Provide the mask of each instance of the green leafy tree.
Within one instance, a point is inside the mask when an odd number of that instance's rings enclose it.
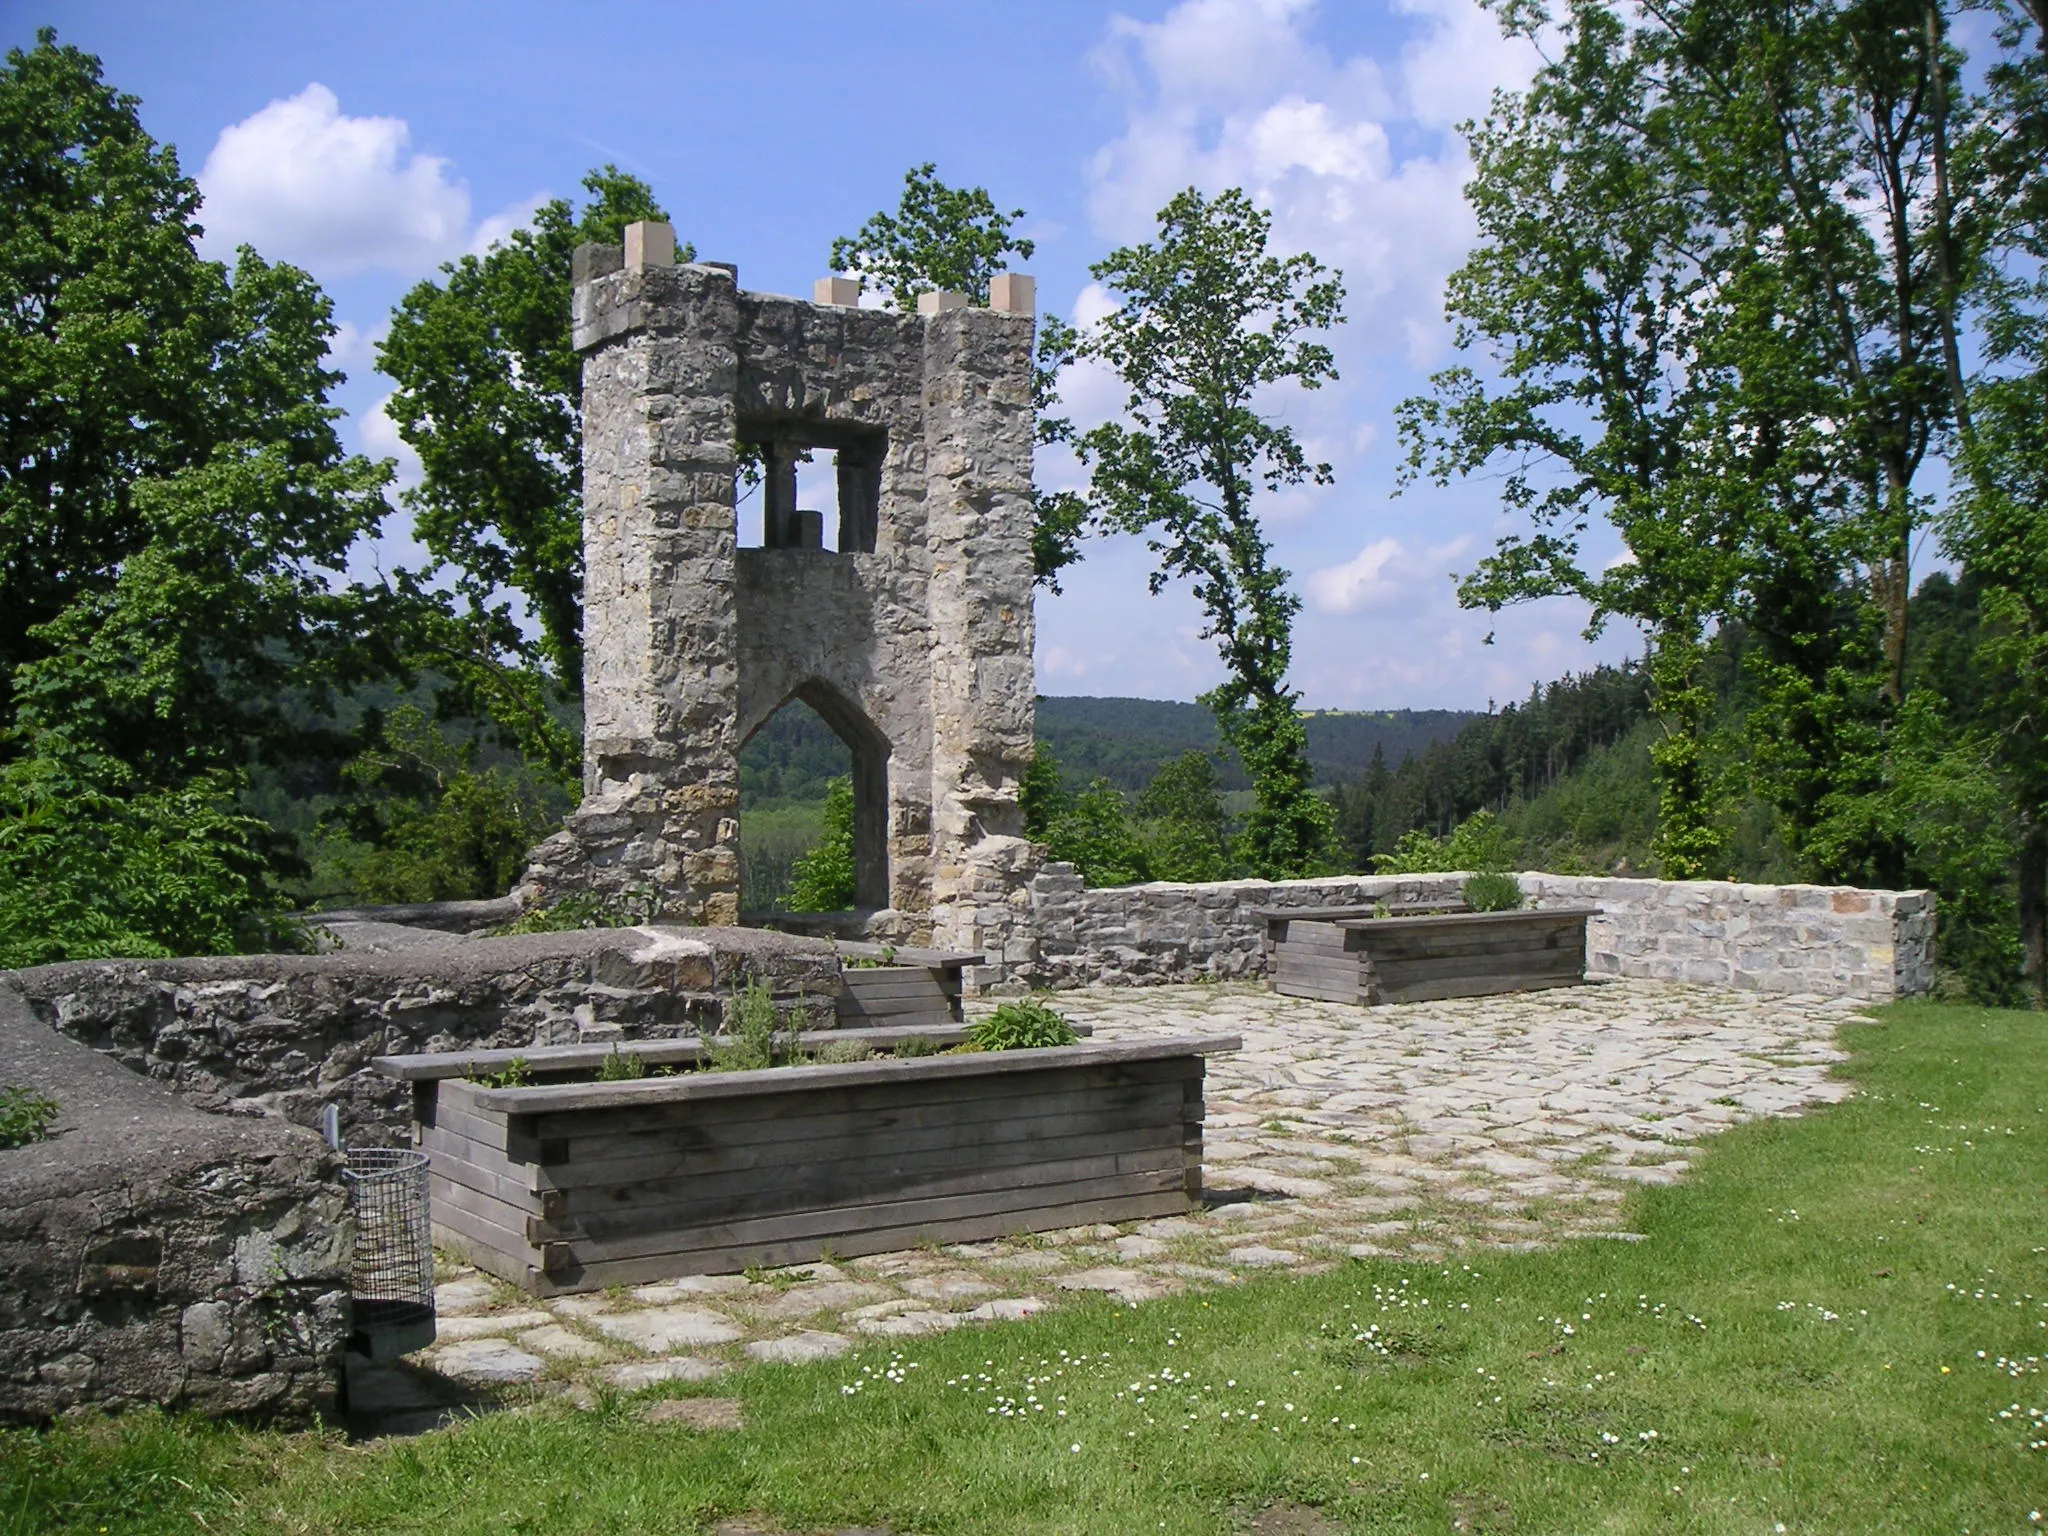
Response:
[[[2048,1006],[2048,430],[2048,9],[2037,0],[1995,8],[1997,51],[1986,74],[1987,120],[1999,128],[1962,147],[1979,160],[1985,367],[1966,389],[1957,429],[1964,475],[1943,529],[1945,547],[1983,587],[1984,618],[1977,659],[1991,686],[1985,725],[2012,802],[2016,917],[2022,971],[2037,1005]]]
[[[1154,879],[1196,882],[1226,879],[1231,870],[1226,812],[1221,797],[1221,780],[1210,754],[1190,750],[1161,768],[1138,798],[1135,807],[1144,848],[1145,863]]]
[[[837,911],[853,907],[856,895],[854,825],[855,813],[852,780],[845,776],[833,778],[827,786],[820,837],[810,851],[796,860],[791,872],[787,902],[790,909],[799,912]]]
[[[305,273],[242,249],[232,269],[196,254],[198,191],[140,125],[136,101],[104,85],[97,61],[42,32],[34,49],[9,53],[0,88],[0,455],[0,821],[8,851],[0,950],[39,957],[208,951],[280,940],[259,921],[284,843],[233,806],[250,764],[341,758],[353,744],[332,716],[337,693],[401,669],[377,618],[391,604],[345,579],[348,549],[380,524],[390,467],[342,454],[327,394],[342,378],[324,366],[333,326],[328,302]]]
[[[854,274],[865,287],[884,293],[900,312],[915,312],[919,294],[940,290],[960,292],[977,305],[987,305],[991,279],[1004,268],[1004,258],[1011,254],[1028,260],[1035,251],[1034,242],[1015,233],[1015,225],[1026,216],[1021,208],[1003,214],[984,188],[951,188],[937,178],[935,162],[927,162],[905,173],[903,194],[896,212],[877,211],[854,236],[834,239],[830,259],[833,270]]]
[[[897,210],[874,213],[854,236],[836,238],[829,258],[833,270],[854,274],[866,289],[882,292],[899,312],[914,312],[919,294],[934,291],[960,292],[978,307],[988,304],[991,279],[1003,269],[1010,254],[1027,261],[1035,252],[1034,242],[1014,232],[1025,211],[1001,212],[985,188],[951,188],[937,178],[934,161],[908,170]],[[1058,593],[1058,572],[1080,558],[1079,544],[1087,529],[1087,504],[1072,493],[1034,490],[1034,564],[1036,578]],[[1057,414],[1059,372],[1073,361],[1075,332],[1055,315],[1045,315],[1039,323],[1033,382],[1037,441],[1042,445],[1066,441],[1071,435],[1071,422]]]
[[[1741,526],[1715,449],[1725,378],[1708,354],[1715,340],[1701,320],[1715,283],[1696,187],[1654,53],[1617,15],[1596,4],[1569,7],[1563,54],[1522,93],[1498,95],[1486,119],[1468,130],[1476,171],[1467,189],[1482,240],[1448,283],[1446,305],[1461,349],[1483,351],[1496,381],[1463,364],[1434,377],[1432,394],[1406,401],[1398,412],[1410,474],[1443,483],[1499,466],[1504,504],[1530,518],[1532,533],[1507,535],[1460,587],[1461,602],[1495,611],[1512,603],[1569,593],[1592,606],[1592,634],[1614,616],[1640,623],[1651,635],[1649,674],[1664,735],[1653,750],[1661,788],[1658,860],[1671,878],[1703,875],[1721,854],[1717,787],[1708,749],[1714,704],[1703,675],[1708,627],[1732,598]],[[1583,536],[1597,517],[1614,527],[1632,558],[1597,569],[1582,554]]]
[[[1052,859],[1072,864],[1089,885],[1099,887],[1127,885],[1152,878],[1143,841],[1124,795],[1108,779],[1097,779],[1076,796],[1048,829],[1045,838]]]
[[[1019,800],[1027,835],[1042,841],[1052,826],[1071,807],[1071,797],[1065,789],[1061,768],[1057,758],[1045,742],[1039,740],[1020,784]]]
[[[0,379],[0,722],[17,728],[0,757],[32,749],[36,730],[59,729],[133,771],[144,789],[260,753],[309,751],[308,727],[284,702],[293,688],[315,696],[375,674],[385,661],[365,620],[366,596],[341,581],[347,549],[380,523],[388,467],[342,455],[327,394],[342,378],[325,367],[332,309],[307,274],[242,250],[233,271],[196,254],[198,190],[140,126],[136,100],[104,85],[97,61],[42,32],[34,50],[9,52],[0,89]]]
[[[419,540],[454,580],[491,642],[479,655],[538,655],[561,685],[580,692],[582,615],[581,372],[569,335],[573,252],[583,242],[619,243],[627,223],[666,218],[646,184],[609,165],[583,178],[588,198],[579,212],[567,199],[552,200],[486,254],[465,256],[413,288],[394,310],[388,335],[379,346],[379,366],[398,386],[385,408],[401,437],[421,457],[422,483],[403,494]],[[502,593],[518,592],[541,627],[538,646],[529,645],[505,614]]]
[[[1336,376],[1332,353],[1315,336],[1341,321],[1342,281],[1307,253],[1282,258],[1267,253],[1270,217],[1237,189],[1211,199],[1189,188],[1160,211],[1158,241],[1119,249],[1090,269],[1120,300],[1120,308],[1078,340],[1078,355],[1106,363],[1126,388],[1125,422],[1106,423],[1076,438],[1074,447],[1091,471],[1089,499],[1095,517],[1109,529],[1144,534],[1160,563],[1150,582],[1155,594],[1176,578],[1188,579],[1230,676],[1203,698],[1252,778],[1256,798],[1243,832],[1245,863],[1268,877],[1313,874],[1325,861],[1333,813],[1313,791],[1297,694],[1287,686],[1292,622],[1301,605],[1272,556],[1254,504],[1259,493],[1308,482],[1330,483],[1329,465],[1310,462],[1290,428],[1258,413],[1259,392],[1287,382],[1309,390]]]
[[[532,783],[501,765],[480,770],[475,766],[476,742],[452,743],[418,706],[407,703],[373,724],[374,741],[342,770],[351,795],[323,819],[325,826],[357,845],[339,856],[339,873],[357,901],[410,902],[483,898],[500,895],[516,882],[527,851],[554,821]]]
[[[212,954],[250,948],[300,948],[302,934],[260,916],[271,905],[269,828],[236,810],[234,777],[219,771],[199,774],[177,786],[137,792],[129,770],[48,732],[0,768],[0,969],[84,959]]]

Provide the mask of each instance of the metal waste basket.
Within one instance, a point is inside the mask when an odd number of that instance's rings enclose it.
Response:
[[[348,1148],[343,1176],[356,1233],[351,1278],[353,1325],[348,1348],[374,1362],[383,1362],[432,1344],[435,1338],[433,1259],[429,1205],[429,1157],[421,1151],[387,1148]]]

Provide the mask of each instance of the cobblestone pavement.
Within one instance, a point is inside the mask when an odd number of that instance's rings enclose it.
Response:
[[[564,1386],[580,1398],[600,1383],[627,1389],[710,1379],[751,1362],[829,1359],[868,1339],[903,1338],[1032,1315],[1076,1293],[1099,1292],[1136,1302],[1276,1269],[1309,1272],[1351,1255],[1432,1258],[1474,1247],[1516,1251],[1575,1237],[1625,1239],[1617,1209],[1631,1187],[1679,1180],[1698,1139],[1736,1122],[1846,1098],[1851,1085],[1828,1077],[1835,1025],[1859,1011],[1856,1001],[1730,993],[1660,983],[1618,982],[1524,995],[1364,1009],[1274,996],[1242,984],[1061,993],[1057,1006],[1105,1039],[1196,1033],[1242,1034],[1242,1052],[1209,1060],[1204,1205],[1183,1216],[804,1266],[765,1275],[692,1277],[610,1293],[536,1301],[473,1271],[449,1265],[439,1289],[440,1341],[413,1361],[454,1391],[528,1383]]]

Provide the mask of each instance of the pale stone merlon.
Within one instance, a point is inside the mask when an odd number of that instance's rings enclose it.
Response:
[[[583,246],[576,254],[572,336],[584,360],[585,764],[583,803],[562,832],[536,850],[522,891],[529,901],[583,888],[650,897],[664,916],[724,924],[739,918],[738,751],[791,698],[808,702],[849,745],[855,767],[857,899],[884,932],[965,949],[1006,948],[1027,909],[1033,850],[1024,840],[1017,789],[1033,748],[1032,336],[1028,278],[1002,285],[1009,309],[971,307],[962,295],[926,295],[917,315],[859,309],[857,280],[821,279],[812,302],[742,291],[729,268],[673,261],[673,236],[652,225],[629,228],[627,249]],[[820,516],[797,505],[797,463],[804,454],[836,456],[839,516],[829,550]],[[741,465],[759,466],[764,547],[737,547]]]

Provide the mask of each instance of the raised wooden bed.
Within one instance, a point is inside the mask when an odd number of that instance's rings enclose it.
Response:
[[[1493,913],[1455,912],[1424,916],[1373,916],[1371,908],[1264,911],[1268,978],[1273,990],[1288,995],[1371,1005],[1497,994],[1581,984],[1585,981],[1587,921],[1597,908],[1556,908]]]
[[[515,1052],[379,1058],[376,1069],[414,1083],[416,1141],[432,1158],[435,1241],[536,1296],[608,1286],[894,1250],[926,1242],[973,1242],[1021,1232],[1180,1213],[1200,1191],[1205,1056],[1238,1048],[1237,1038],[1202,1037],[792,1067],[491,1089],[462,1075],[503,1065]],[[605,1051],[573,1046],[520,1053],[537,1076],[561,1072],[573,1052],[591,1072]],[[809,1039],[899,1037],[911,1031],[840,1031]],[[680,1040],[644,1048],[651,1061],[695,1046]],[[914,1033],[959,1038],[959,1030]]]
[[[985,955],[890,947],[867,942],[841,942],[836,946],[842,957],[842,993],[836,1009],[841,1024],[852,1026],[918,1026],[957,1023],[962,1020],[962,967],[983,962]],[[845,961],[876,962],[869,964],[849,964]]]

